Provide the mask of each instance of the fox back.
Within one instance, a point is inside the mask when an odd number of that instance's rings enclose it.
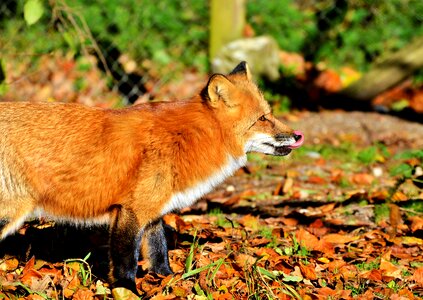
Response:
[[[200,94],[186,101],[148,103],[117,110],[92,108],[76,104],[50,103],[0,103],[0,219],[6,220],[6,224],[0,232],[0,240],[17,230],[25,220],[34,215],[47,215],[57,220],[83,224],[110,223],[110,253],[111,265],[110,280],[116,286],[123,286],[137,292],[134,281],[141,240],[143,238],[143,253],[153,271],[166,274],[171,272],[169,265],[161,218],[165,214],[190,205],[247,163],[246,153],[253,151],[274,155],[285,155],[302,144],[304,136],[298,131],[294,131],[273,117],[270,108],[257,87],[251,80],[247,65],[243,61],[228,75],[214,74]]]

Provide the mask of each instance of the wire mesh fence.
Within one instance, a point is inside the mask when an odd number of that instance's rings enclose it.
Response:
[[[19,100],[33,96],[30,92],[21,96],[15,91],[20,89],[19,80],[34,83],[41,79],[51,84],[56,90],[59,81],[52,69],[60,65],[65,77],[69,75],[63,70],[75,68],[72,83],[62,80],[62,84],[70,84],[75,91],[83,94],[89,85],[92,90],[85,96],[90,97],[110,91],[123,98],[125,103],[134,102],[151,89],[146,82],[151,77],[166,77],[166,73],[193,67],[203,72],[209,69],[208,47],[209,39],[209,2],[188,0],[176,1],[169,0],[156,2],[127,0],[119,2],[110,0],[94,2],[86,0],[69,1],[63,0],[44,1],[40,0],[2,0],[0,4],[0,58],[2,62],[3,84],[0,94],[7,98],[13,97]],[[243,35],[272,35],[282,50],[301,54],[307,61],[322,62],[336,66],[350,65],[361,71],[366,70],[373,61],[390,51],[401,49],[415,37],[423,35],[423,3],[417,0],[369,1],[326,0],[322,1],[298,0],[270,1],[246,0],[246,27]],[[41,7],[41,16],[35,24],[28,26],[24,17],[25,6],[30,1]],[[100,73],[93,73],[91,81],[83,69],[95,68]],[[57,98],[61,93],[51,94],[43,84],[45,92],[42,96]],[[69,96],[62,101],[81,101],[78,96]],[[47,65],[51,69],[50,73],[40,70]],[[49,65],[45,56],[54,57]],[[57,55],[64,57],[67,64],[60,60]],[[93,90],[92,85],[97,85],[97,91]],[[75,66],[70,67],[75,60]]]

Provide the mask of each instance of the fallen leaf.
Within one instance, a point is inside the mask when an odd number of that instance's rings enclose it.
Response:
[[[0,262],[0,270],[5,271],[12,271],[16,269],[19,265],[19,261],[15,258],[8,258],[10,259],[6,259]]]
[[[368,279],[376,281],[382,281],[382,275],[383,275],[381,270],[372,269],[374,270],[366,271],[364,272],[359,274],[360,279],[361,278]]]
[[[315,267],[314,265],[310,263],[307,265],[301,264],[300,262],[299,266],[302,274],[304,278],[306,278],[310,280],[315,280],[317,279],[316,270],[315,272]]]
[[[407,218],[412,222],[410,227],[411,227],[412,232],[414,232],[418,230],[422,230],[423,228],[423,218],[422,218],[418,216],[414,216]]]
[[[66,298],[70,298],[75,292],[80,285],[80,282],[78,276],[74,275],[68,284],[64,286],[63,293]]]
[[[239,266],[242,268],[249,267],[253,265],[256,261],[257,259],[254,257],[250,255],[242,253],[241,253],[237,255],[236,254],[235,260],[238,266]]]
[[[260,225],[259,222],[259,218],[255,216],[250,215],[246,215],[239,219],[239,223],[244,226],[247,230],[257,231]]]
[[[400,279],[402,278],[401,273],[402,275],[402,269],[388,261],[382,258],[381,257],[381,261],[379,269],[384,272],[384,275]]]
[[[397,202],[406,201],[409,199],[405,194],[400,191],[396,191],[392,197],[393,198],[391,198],[393,202]]]
[[[296,233],[296,238],[299,243],[299,244],[303,246],[309,250],[313,250],[317,247],[319,242],[318,238],[302,228],[300,228]]]
[[[115,288],[113,289],[112,290],[112,295],[115,300],[137,300],[140,298],[137,296],[131,291],[125,288]]]
[[[359,185],[369,185],[373,182],[374,178],[374,176],[370,174],[366,173],[358,173],[352,175],[352,182]]]
[[[414,271],[412,278],[411,276],[411,280],[413,280],[417,283],[422,287],[423,287],[423,266],[418,268]]]
[[[353,241],[356,241],[361,237],[357,236],[351,236],[347,234],[339,234],[336,233],[332,234],[328,234],[322,237],[322,239],[333,244],[345,244],[349,243]]]

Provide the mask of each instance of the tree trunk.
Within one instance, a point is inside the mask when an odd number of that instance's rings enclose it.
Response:
[[[210,21],[210,37],[209,52],[210,60],[212,60],[221,47],[227,43],[242,37],[242,32],[245,25],[245,17],[246,13],[245,6],[245,0],[211,0]]]

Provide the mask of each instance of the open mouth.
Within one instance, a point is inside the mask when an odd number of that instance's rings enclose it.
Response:
[[[292,149],[288,147],[290,146],[283,146],[279,147],[275,147],[275,155],[281,156],[288,155],[292,150]]]

